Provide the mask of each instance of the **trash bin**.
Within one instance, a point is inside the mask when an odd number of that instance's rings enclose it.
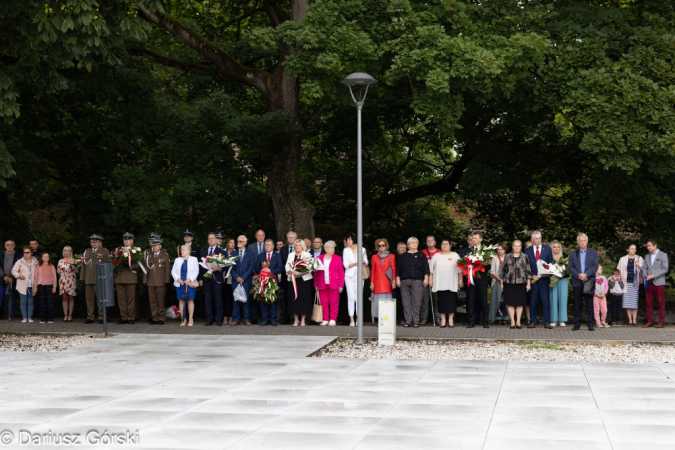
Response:
[[[382,346],[391,346],[395,344],[396,336],[396,298],[383,298],[379,300],[378,335],[378,344]]]

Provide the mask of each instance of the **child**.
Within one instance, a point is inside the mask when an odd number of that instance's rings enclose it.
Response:
[[[593,299],[595,319],[596,324],[600,327],[604,327],[609,328],[609,326],[606,322],[607,308],[607,302],[606,295],[608,291],[608,279],[602,275],[602,266],[599,264],[596,274],[595,294]]]
[[[617,269],[613,269],[611,277],[608,281],[610,304],[611,318],[613,326],[620,326],[621,322],[621,312],[623,300],[623,294],[624,284],[621,280],[621,272]]]

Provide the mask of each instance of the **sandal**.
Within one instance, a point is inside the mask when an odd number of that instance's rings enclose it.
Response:
[[[185,320],[184,322],[183,320],[180,325],[182,327],[184,327],[186,324]]]

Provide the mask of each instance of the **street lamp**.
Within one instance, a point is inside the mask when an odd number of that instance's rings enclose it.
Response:
[[[357,110],[357,243],[357,322],[358,327],[356,344],[363,344],[363,291],[362,287],[363,279],[363,229],[362,178],[362,142],[361,119],[361,111],[367,95],[369,86],[377,83],[377,80],[365,73],[354,73],[347,76],[342,82],[348,86]],[[358,93],[355,97],[355,89]]]

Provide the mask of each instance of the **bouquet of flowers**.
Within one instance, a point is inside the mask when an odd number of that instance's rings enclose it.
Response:
[[[228,267],[228,272],[223,274],[223,278],[227,278],[232,267],[232,266],[236,265],[236,261],[241,257],[239,256],[228,257],[223,254],[219,254],[215,255],[203,257],[199,265],[208,271],[203,275],[206,278],[213,278],[213,271],[219,267],[222,268]]]
[[[307,254],[298,260],[293,262],[291,266],[292,270],[292,278],[295,294],[295,299],[297,299],[297,288],[296,277],[300,276],[301,277],[313,271],[315,266],[314,258]]]
[[[568,268],[568,263],[569,257],[565,258],[561,258],[559,263],[553,263],[549,264],[544,262],[541,260],[537,262],[537,267],[539,275],[546,274],[552,275],[550,285],[550,287],[554,287],[559,280],[569,275]]]
[[[143,256],[142,250],[138,247],[126,247],[122,246],[116,248],[111,251],[111,257],[113,265],[113,274],[116,275],[122,271],[125,267],[129,268],[132,272],[137,273],[131,268],[132,262],[137,262],[145,273],[145,269],[142,264]],[[126,266],[122,263],[126,262]]]
[[[82,264],[83,260],[83,255],[79,254],[73,254],[71,258],[72,258],[70,262],[68,264],[77,268],[80,268]]]
[[[496,253],[497,245],[493,245],[489,246],[482,246],[478,249],[470,252],[464,257],[458,260],[458,264],[462,271],[464,276],[468,277],[467,287],[475,283],[474,279],[482,277],[481,276],[480,272],[486,273],[486,266],[490,264],[490,260]]]
[[[264,269],[269,269],[269,262],[263,262],[262,265],[263,269],[260,274],[254,277],[252,287],[250,291],[252,293],[255,300],[268,303],[273,303],[277,298],[277,284],[275,275],[270,271]]]

